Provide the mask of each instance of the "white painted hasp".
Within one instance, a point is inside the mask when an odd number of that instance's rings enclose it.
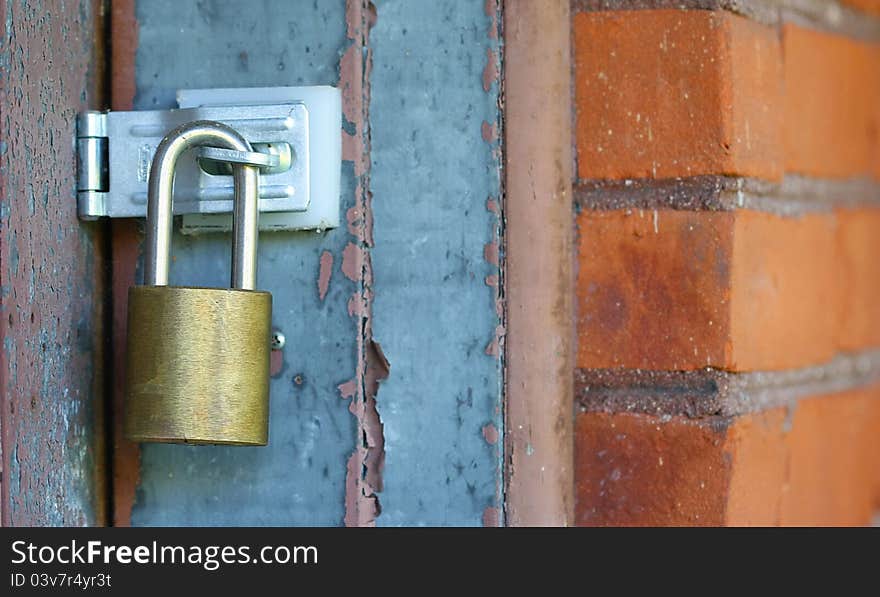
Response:
[[[182,108],[248,104],[253,105],[301,102],[307,108],[309,127],[309,204],[304,212],[264,212],[260,214],[259,227],[261,231],[300,230],[314,230],[321,231],[339,226],[341,162],[341,95],[339,89],[329,86],[232,88],[180,90],[177,95],[178,106]],[[219,214],[188,214],[183,216],[182,229],[183,234],[192,234],[231,230],[231,215]]]

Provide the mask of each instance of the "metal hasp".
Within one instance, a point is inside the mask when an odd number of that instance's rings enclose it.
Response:
[[[178,90],[178,109],[141,111],[82,112],[77,119],[77,169],[78,213],[81,219],[146,217],[147,185],[152,157],[161,139],[175,127],[197,120],[219,121],[239,131],[254,149],[249,156],[236,156],[227,149],[209,147],[185,154],[178,165],[175,187],[174,215],[184,215],[181,230],[184,234],[230,230],[233,192],[231,163],[243,161],[260,166],[261,178],[259,193],[260,230],[325,230],[339,226],[339,196],[341,180],[341,143],[342,117],[340,89],[328,86],[300,86],[292,87],[230,88]]]
[[[105,217],[145,217],[150,164],[161,139],[174,128],[191,121],[206,120],[222,122],[240,132],[257,151],[266,154],[266,164],[259,191],[259,210],[265,212],[288,212],[305,211],[309,205],[309,121],[307,108],[301,102],[280,104],[201,107],[171,110],[140,111],[86,112],[79,115],[77,126],[78,165],[77,170],[78,212],[82,219]],[[189,155],[177,167],[174,214],[197,214],[228,213],[232,212],[233,185],[230,178],[205,163],[212,158]]]
[[[123,429],[131,441],[148,442],[246,445],[265,445],[268,441],[270,329],[272,302],[271,293],[256,290],[258,226],[257,195],[260,179],[259,163],[264,159],[254,155],[250,143],[234,129],[218,122],[194,121],[172,130],[160,143],[153,158],[149,178],[146,252],[144,266],[145,284],[129,289],[125,414]],[[233,165],[234,196],[231,288],[168,287],[175,173],[187,149],[207,145],[213,156],[227,158]]]
[[[312,86],[284,86],[249,88],[222,88],[178,90],[177,101],[180,108],[240,105],[302,103],[308,111],[309,145],[309,205],[306,211],[278,212],[262,212],[259,223],[261,231],[298,230],[312,230],[321,231],[338,227],[340,223],[341,155],[342,135],[342,99],[340,89],[329,86],[316,85]],[[180,229],[183,235],[231,230],[231,217],[227,214],[200,214],[183,215]],[[271,146],[268,151],[275,151],[278,146]],[[286,156],[280,155],[282,166]],[[266,176],[267,172],[263,170],[261,175]]]

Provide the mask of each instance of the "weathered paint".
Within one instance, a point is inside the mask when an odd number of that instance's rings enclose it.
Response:
[[[351,238],[347,229],[341,228],[323,233],[263,233],[260,239],[259,287],[274,293],[273,324],[287,336],[282,372],[271,380],[270,444],[265,448],[194,447],[144,444],[141,449],[140,481],[130,523],[137,525],[341,524],[344,514],[346,462],[354,447],[357,422],[336,387],[357,376],[361,317],[348,315],[349,298],[361,288],[342,273],[343,253]],[[342,57],[353,44],[346,31],[344,2],[251,3],[245,11],[240,3],[211,2],[183,3],[173,0],[140,0],[135,4],[139,31],[135,65],[136,91],[134,107],[140,109],[172,107],[177,88],[339,84]],[[228,279],[228,234],[185,237],[175,234],[173,249],[172,284],[223,286]],[[347,141],[342,182],[342,209],[355,207],[356,172],[364,161]],[[325,252],[333,256],[329,276],[321,265]],[[327,290],[322,298],[315,289],[323,274]],[[349,132],[357,126],[349,120],[343,125]]]
[[[328,291],[332,274],[332,270],[334,261],[333,253],[326,250],[322,252],[320,259],[320,269],[317,283],[319,300],[323,301]]]
[[[37,0],[0,2],[0,297],[0,364],[0,426],[2,430],[2,522],[6,525],[67,525],[102,524],[105,519],[104,473],[102,313],[104,298],[102,224],[81,224],[76,217],[74,134],[77,111],[101,106],[101,72],[99,3],[88,0],[62,3]]]
[[[569,22],[569,3],[556,0],[512,0],[506,4],[505,15],[506,250],[507,348],[507,523],[513,525],[565,525],[573,523],[572,416],[572,378],[574,365],[572,178]]]
[[[349,45],[340,63],[340,85],[343,95],[343,113],[352,130],[343,135],[344,147],[348,148],[357,178],[354,206],[346,212],[348,231],[352,237],[343,253],[341,268],[345,276],[358,284],[358,289],[350,296],[347,313],[358,321],[356,375],[354,379],[339,386],[340,396],[350,401],[349,409],[356,422],[355,445],[347,461],[346,472],[344,525],[349,526],[373,526],[381,508],[377,494],[382,488],[382,469],[384,462],[384,439],[382,426],[376,410],[375,396],[379,380],[387,376],[388,364],[371,340],[371,296],[372,269],[369,248],[372,243],[372,223],[371,196],[368,190],[369,148],[368,126],[371,56],[368,46],[369,32],[376,16],[372,4],[363,0],[346,0],[346,31]]]
[[[377,16],[368,40],[372,55],[369,110],[371,162],[369,178],[373,212],[372,285],[372,340],[379,342],[392,367],[389,377],[381,383],[375,399],[384,430],[384,465],[379,525],[463,525],[498,524],[500,517],[501,442],[489,443],[482,432],[488,424],[502,430],[502,365],[499,352],[489,351],[501,322],[496,309],[500,277],[498,264],[484,258],[484,246],[498,238],[499,214],[487,209],[487,200],[497,201],[500,194],[500,149],[496,133],[483,140],[484,122],[492,129],[500,126],[499,82],[493,81],[484,89],[487,58],[494,61],[500,52],[493,1],[488,15],[482,2],[384,0],[375,2]]]

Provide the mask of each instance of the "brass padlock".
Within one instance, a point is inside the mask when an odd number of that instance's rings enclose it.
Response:
[[[236,130],[215,121],[195,121],[174,129],[160,143],[153,159],[148,182],[148,211],[143,285],[129,290],[126,395],[124,433],[131,441],[206,444],[267,445],[268,436],[271,293],[256,290],[258,194],[259,172],[251,145]],[[172,192],[176,161],[187,149],[197,146],[219,147],[228,150],[234,178],[232,289],[167,286],[172,226]]]

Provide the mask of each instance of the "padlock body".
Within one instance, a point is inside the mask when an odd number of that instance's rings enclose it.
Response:
[[[161,286],[135,286],[129,290],[127,348],[126,397],[124,416],[124,433],[131,441],[206,444],[267,445],[268,435],[270,332],[272,300],[270,293],[261,291]]]

